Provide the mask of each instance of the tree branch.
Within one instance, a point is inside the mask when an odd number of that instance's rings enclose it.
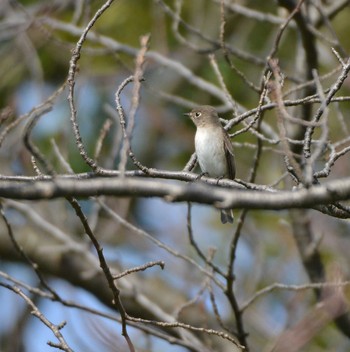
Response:
[[[158,197],[170,202],[181,202],[188,201],[205,204],[214,205],[219,208],[281,210],[285,209],[315,207],[322,205],[350,199],[350,177],[331,181],[305,189],[303,188],[290,191],[259,191],[230,188],[215,187],[204,183],[172,183],[162,180],[135,178],[113,178],[97,177],[93,179],[83,179],[77,180],[58,177],[50,180],[39,180],[35,182],[25,181],[0,181],[0,197],[6,198],[28,200],[38,200],[69,197],[87,197],[105,195],[124,197]]]

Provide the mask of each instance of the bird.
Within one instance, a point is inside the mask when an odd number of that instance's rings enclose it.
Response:
[[[228,134],[221,124],[219,116],[215,108],[208,105],[204,105],[195,108],[191,111],[184,114],[190,117],[196,127],[195,142],[195,150],[197,155],[197,159],[202,173],[218,179],[225,178],[234,179],[236,171],[235,164],[235,158],[233,150],[233,146],[231,142]],[[232,210],[225,210],[221,210],[221,221],[223,224],[228,223],[233,223],[233,217]]]

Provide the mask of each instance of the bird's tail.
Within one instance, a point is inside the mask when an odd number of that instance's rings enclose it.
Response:
[[[234,218],[233,214],[232,209],[222,209],[220,212],[221,217],[221,221],[223,224],[230,223],[232,224],[234,220]]]

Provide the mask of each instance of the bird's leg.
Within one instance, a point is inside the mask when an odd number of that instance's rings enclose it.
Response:
[[[217,180],[216,185],[218,186],[219,185],[219,181],[223,179],[224,177],[225,176],[221,176],[217,177]]]
[[[220,212],[221,218],[221,222],[224,224],[228,223],[233,224],[234,220],[234,218],[233,214],[232,209],[221,209]],[[216,178],[218,179],[217,180],[216,184],[218,187],[220,179],[221,180],[224,179],[224,176],[220,176]]]
[[[195,181],[201,180],[200,179],[204,176],[209,176],[208,172],[202,172],[196,177]]]

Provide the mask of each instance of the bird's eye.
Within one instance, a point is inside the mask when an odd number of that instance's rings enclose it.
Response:
[[[195,117],[197,117],[197,118],[201,116],[201,113],[199,112],[195,112]]]

